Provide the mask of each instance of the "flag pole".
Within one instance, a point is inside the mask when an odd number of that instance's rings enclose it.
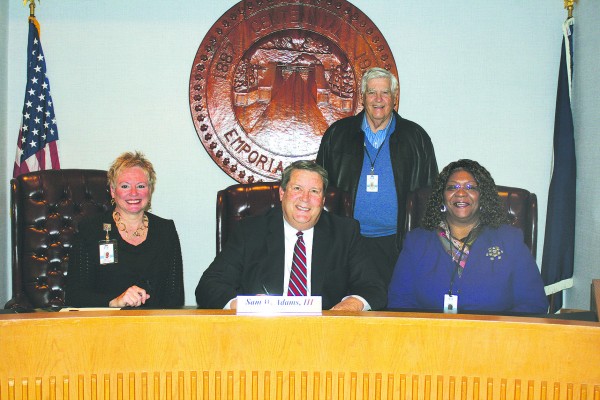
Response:
[[[29,3],[30,15],[30,17],[35,18],[35,0],[23,0],[24,5],[28,5],[26,4]],[[38,2],[39,4],[40,0],[38,0]]]
[[[38,31],[38,34],[41,38],[41,30],[38,22],[35,16],[35,0],[23,0],[23,3],[25,6],[28,2],[29,4],[30,13],[29,20],[33,22],[36,27]],[[41,0],[38,0],[39,4]]]
[[[573,13],[574,5],[577,1],[578,0],[564,0],[564,8],[567,9],[568,13],[568,17],[569,19],[573,17]],[[31,0],[29,1],[33,1],[35,0]]]

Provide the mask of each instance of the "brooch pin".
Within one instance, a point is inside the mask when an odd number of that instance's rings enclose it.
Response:
[[[491,259],[489,260],[500,259],[502,258],[503,250],[501,250],[499,246],[495,246],[488,248],[488,249],[485,255]]]

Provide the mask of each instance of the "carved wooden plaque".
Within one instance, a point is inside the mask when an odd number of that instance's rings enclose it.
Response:
[[[284,167],[296,160],[315,158],[323,133],[332,122],[359,112],[362,107],[360,97],[360,81],[365,69],[376,66],[385,68],[397,75],[394,59],[385,39],[371,20],[360,10],[346,0],[250,0],[237,3],[215,22],[202,41],[197,51],[190,75],[189,100],[193,120],[198,136],[209,155],[229,175],[240,183],[278,180]]]

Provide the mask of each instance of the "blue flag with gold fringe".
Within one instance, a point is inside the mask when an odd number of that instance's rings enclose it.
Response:
[[[551,180],[548,197],[544,245],[541,271],[545,286],[546,294],[552,296],[550,303],[550,312],[553,313],[562,308],[562,291],[573,286],[575,234],[576,187],[576,163],[574,129],[571,105],[571,86],[573,67],[573,32],[574,22],[573,18],[568,18],[563,25],[563,36],[556,103],[553,148],[553,163]]]

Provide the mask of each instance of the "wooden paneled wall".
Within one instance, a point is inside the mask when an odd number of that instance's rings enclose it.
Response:
[[[166,311],[116,311],[109,311],[4,315],[0,319],[0,399],[356,399],[397,399],[426,400],[581,399],[600,400],[600,323],[527,318],[375,312],[352,314],[325,312],[323,316],[256,317],[235,315],[227,311],[178,310]]]

